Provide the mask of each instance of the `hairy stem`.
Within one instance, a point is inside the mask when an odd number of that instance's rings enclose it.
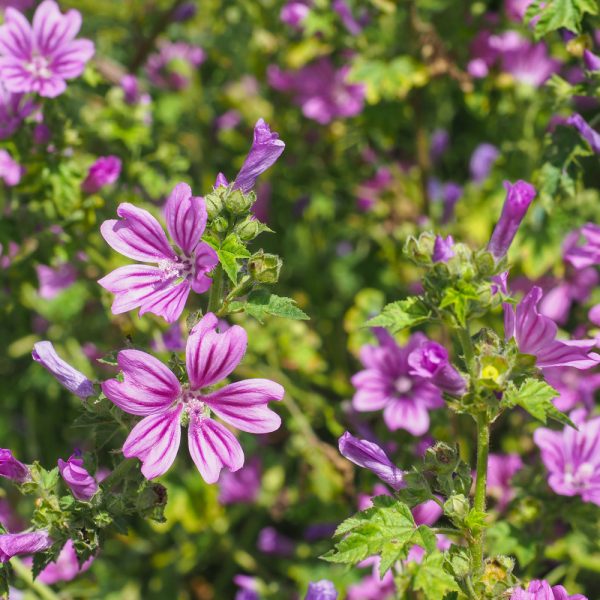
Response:
[[[215,267],[213,277],[213,281],[210,289],[207,310],[209,312],[217,313],[221,305],[222,299],[223,275],[223,270],[220,264]]]
[[[10,562],[15,573],[26,586],[29,589],[37,595],[37,597],[43,600],[60,600],[58,595],[53,592],[51,588],[39,581],[34,580],[31,572],[29,568],[25,566],[21,560],[15,557],[13,557]]]
[[[488,460],[490,437],[490,424],[486,413],[480,413],[477,417],[477,453],[476,478],[474,504],[474,509],[478,511],[485,512],[486,506],[486,493]],[[472,546],[472,552],[474,568],[474,574],[479,577],[483,572],[484,545],[485,539],[485,531],[483,530],[475,534]]]

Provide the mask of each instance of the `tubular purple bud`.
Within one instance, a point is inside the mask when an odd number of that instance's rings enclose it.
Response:
[[[455,243],[451,235],[447,236],[445,240],[443,237],[438,235],[435,240],[432,258],[434,262],[442,262],[446,263],[451,258],[455,255],[452,247]]]
[[[63,479],[74,495],[78,500],[85,501],[89,501],[95,494],[98,490],[98,485],[96,481],[84,467],[82,459],[72,455],[66,462],[61,459],[58,460],[58,466]]]
[[[15,458],[10,449],[0,449],[0,476],[10,479],[18,483],[23,483],[29,480],[31,476],[29,468]]]
[[[583,54],[584,63],[586,67],[589,71],[600,71],[600,57],[596,55],[590,51],[586,49]]]
[[[464,379],[449,361],[447,350],[441,345],[433,341],[428,341],[415,350],[409,355],[408,360],[411,375],[415,375],[429,380],[440,389],[451,394],[460,396],[466,391],[466,383]]]

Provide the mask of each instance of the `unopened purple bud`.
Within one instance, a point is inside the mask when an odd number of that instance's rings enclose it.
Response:
[[[104,186],[114,183],[119,177],[121,170],[121,160],[115,156],[108,156],[104,157],[99,157],[96,161],[90,168],[87,176],[82,185],[82,189],[85,193],[90,194],[98,192]]]
[[[451,258],[455,256],[454,252],[452,248],[454,244],[454,240],[450,235],[445,239],[441,236],[437,235],[434,244],[433,257],[432,255],[433,262],[442,262],[446,263]]]
[[[47,341],[43,341],[35,344],[32,352],[33,359],[38,362],[52,374],[57,380],[62,385],[71,392],[83,398],[94,395],[93,383],[87,377],[60,358],[57,354],[51,342]]]
[[[10,449],[0,449],[0,476],[10,479],[18,483],[23,483],[31,478],[31,476],[29,468],[15,458]]]
[[[261,530],[258,537],[257,546],[260,551],[266,554],[272,554],[284,557],[288,557],[294,554],[295,548],[294,542],[289,538],[281,534],[273,527],[266,527]]]
[[[136,104],[139,100],[140,96],[139,89],[139,84],[137,79],[134,75],[129,74],[122,76],[120,83],[122,89],[124,93],[124,98],[126,103],[132,105]]]
[[[589,71],[600,71],[600,57],[596,55],[590,51],[586,49],[583,54],[584,63],[586,67]]]
[[[491,289],[492,294],[502,293],[503,294],[508,294],[508,290],[507,283],[509,273],[510,272],[506,271],[491,277],[492,284]]]
[[[222,172],[219,172],[216,178],[213,188],[215,190],[220,187],[227,187],[229,184],[228,180]]]
[[[66,462],[61,459],[58,460],[58,465],[62,478],[71,490],[76,499],[83,501],[89,501],[95,494],[98,490],[98,485],[96,481],[84,467],[82,459],[72,455]]]
[[[48,549],[53,543],[47,531],[42,530],[27,533],[11,534],[4,534],[0,535],[0,563],[8,562],[12,557],[23,554],[34,554]]]
[[[497,260],[505,256],[530,205],[536,195],[536,190],[531,184],[519,179],[514,185],[505,180],[504,184],[507,194],[500,217],[492,234],[490,241],[488,245],[488,249]]]
[[[188,20],[194,17],[197,11],[196,5],[192,2],[185,2],[176,9],[173,14],[172,17],[173,22],[183,22]]]
[[[305,600],[337,600],[338,595],[334,585],[331,581],[325,579],[315,582],[310,582],[308,588]]]
[[[600,153],[600,133],[591,127],[580,114],[575,113],[567,119],[566,123],[576,129],[580,134],[590,145],[592,149],[596,154]]]
[[[365,440],[361,440],[352,436],[349,432],[345,432],[339,440],[339,451],[346,458],[358,466],[371,470],[380,479],[395,490],[398,490],[405,486],[403,479],[404,473],[392,463],[382,448],[375,443]]]
[[[429,380],[441,390],[454,395],[460,396],[466,391],[466,383],[464,379],[449,361],[447,350],[441,345],[433,341],[427,341],[409,354],[408,360],[411,375],[415,375]]]
[[[488,176],[493,166],[500,154],[499,150],[493,145],[489,143],[481,143],[474,151],[471,157],[469,167],[471,177],[475,183],[482,183]]]

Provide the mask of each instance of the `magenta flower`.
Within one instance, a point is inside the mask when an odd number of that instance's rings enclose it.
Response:
[[[515,454],[498,454],[490,453],[488,463],[488,472],[487,491],[489,495],[498,500],[498,509],[503,511],[514,496],[515,492],[511,486],[511,481],[514,475],[523,467],[523,463],[519,455]]]
[[[113,249],[131,259],[158,264],[154,266],[134,264],[118,268],[97,282],[115,295],[112,311],[115,315],[140,307],[139,316],[149,312],[162,316],[166,321],[171,323],[177,320],[182,312],[190,292],[202,293],[208,290],[212,281],[207,275],[218,263],[217,253],[208,245],[200,240],[206,225],[207,216],[204,198],[192,196],[191,188],[187,184],[181,183],[175,186],[167,201],[165,210],[168,232],[180,251],[176,251],[169,243],[163,229],[155,218],[147,211],[128,203],[120,204],[116,213],[124,220],[107,220],[100,226],[103,237]]]
[[[565,588],[560,585],[551,587],[547,581],[543,580],[532,580],[526,590],[522,588],[514,589],[509,600],[587,600],[587,598],[581,594],[569,595]]]
[[[542,289],[535,285],[531,290],[520,302],[515,309],[509,304],[504,304],[504,320],[506,341],[514,337],[520,353],[536,356],[536,365],[540,368],[549,367],[568,366],[580,369],[587,369],[596,366],[600,361],[600,355],[588,351],[596,345],[596,340],[556,340],[557,326],[550,318],[540,314],[537,307],[542,297]]]
[[[0,12],[4,11],[5,9],[10,7],[23,12],[32,6],[34,0],[0,0]]]
[[[324,579],[319,581],[309,583],[307,593],[304,600],[337,600],[338,595],[334,585],[331,581]]]
[[[276,90],[293,94],[295,103],[300,106],[305,117],[314,120],[323,125],[327,124],[338,118],[347,118],[357,115],[363,110],[365,90],[363,83],[351,83],[347,81],[350,67],[345,66],[337,70],[328,57],[323,57],[297,71],[286,72],[273,65],[268,68],[268,83]]]
[[[179,91],[188,87],[194,70],[206,60],[206,54],[202,48],[182,42],[162,42],[157,53],[150,55],[146,64],[146,71],[151,82],[158,87],[175,91]]]
[[[52,374],[62,386],[74,394],[82,398],[86,398],[95,394],[93,384],[87,377],[60,358],[57,354],[51,342],[47,341],[44,341],[34,344],[32,355],[33,359],[38,362]]]
[[[586,49],[583,54],[583,59],[587,70],[592,71],[600,71],[600,57],[590,51]]]
[[[0,139],[5,139],[11,136],[18,128],[23,120],[32,113],[35,107],[33,101],[27,98],[22,94],[14,94],[5,89],[4,85],[0,82]]]
[[[91,166],[85,179],[82,184],[82,189],[85,193],[90,194],[96,193],[102,188],[115,182],[118,178],[121,172],[121,161],[117,156],[99,157]]]
[[[409,370],[410,374],[428,380],[441,390],[454,395],[461,396],[466,390],[466,381],[452,365],[449,360],[447,350],[435,341],[427,341],[409,354],[408,358]]]
[[[15,458],[10,449],[0,449],[0,476],[7,478],[18,483],[23,483],[29,480],[31,476],[29,468]]]
[[[12,187],[19,184],[24,171],[23,167],[11,157],[11,156],[5,149],[0,149],[0,178],[7,186]]]
[[[470,159],[469,169],[472,180],[476,183],[481,183],[486,180],[490,173],[494,164],[500,156],[500,152],[497,147],[489,143],[482,143],[476,147]]]
[[[263,554],[276,555],[280,557],[289,557],[293,555],[295,550],[295,544],[293,540],[277,531],[274,527],[264,527],[259,533],[257,543],[257,547]]]
[[[25,554],[34,554],[46,550],[52,546],[52,541],[47,531],[42,530],[32,532],[13,534],[0,534],[0,563],[5,563],[15,556]]]
[[[78,77],[82,74],[86,64],[94,54],[94,44],[88,39],[74,39],[81,27],[81,14],[76,10],[69,10],[65,15],[61,14],[58,6],[54,0],[45,0],[37,7],[31,26],[22,13],[10,8],[6,10],[5,22],[0,28],[0,76],[7,90],[14,93],[37,93],[45,97],[56,97],[66,90],[66,80]]]
[[[80,566],[72,540],[68,540],[62,549],[56,561],[50,563],[42,570],[37,579],[43,583],[51,585],[61,581],[70,581],[89,569],[94,560],[93,556],[89,558]]]
[[[572,412],[570,416],[573,422],[577,425],[578,429],[567,426],[561,431],[556,431],[545,428],[538,428],[534,433],[534,441],[540,449],[542,460],[549,474],[548,484],[556,494],[567,496],[580,496],[584,502],[590,502],[600,506],[600,417],[596,417],[585,422],[586,411],[582,408]]]
[[[600,265],[600,226],[590,223],[588,223],[581,228],[581,233],[585,240],[584,246],[573,246],[565,253],[565,260],[573,265],[576,269],[580,269],[591,266]]]
[[[599,154],[600,152],[600,133],[591,127],[580,114],[576,113],[567,118],[566,124],[575,128],[579,133],[589,144],[594,153]]]
[[[504,7],[508,18],[513,21],[520,23],[523,21],[527,7],[531,4],[533,0],[504,0]]]
[[[600,389],[600,373],[583,373],[578,369],[566,367],[544,368],[543,373],[545,380],[560,393],[553,401],[557,409],[563,412],[567,412],[578,406],[583,407],[589,410],[593,409],[595,402],[595,395],[597,390]]]
[[[411,374],[411,368],[408,361],[410,354],[428,341],[422,333],[413,334],[405,347],[400,347],[390,335],[383,333],[380,346],[365,345],[361,350],[360,357],[365,369],[352,376],[352,383],[356,389],[352,404],[357,411],[373,411],[383,409],[383,419],[390,430],[405,429],[417,437],[426,433],[429,427],[429,410],[444,406],[440,389],[427,378]]]
[[[507,252],[528,209],[536,194],[535,188],[530,184],[519,179],[514,185],[505,180],[504,184],[507,194],[500,217],[495,227],[488,245],[488,250],[493,254],[496,259],[502,258]]]
[[[76,269],[69,263],[63,263],[55,268],[45,265],[37,265],[36,268],[39,284],[38,294],[41,298],[50,300],[58,295],[62,291],[68,288],[75,282],[77,275]]]
[[[451,258],[455,255],[453,249],[454,241],[452,236],[448,235],[445,240],[441,235],[437,235],[435,239],[433,253],[432,258],[433,262],[442,262],[446,263]]]
[[[371,470],[380,479],[394,490],[398,490],[405,486],[403,479],[404,472],[394,465],[380,446],[373,442],[356,438],[346,431],[339,439],[339,451],[346,458],[358,466]]]
[[[239,503],[248,504],[254,503],[257,499],[260,491],[261,483],[261,463],[259,457],[253,457],[245,466],[234,472],[228,470],[222,471],[219,480],[219,493],[218,500],[223,505],[235,504]]]
[[[118,363],[123,373],[124,380],[111,379],[102,384],[103,393],[115,404],[127,413],[145,417],[133,428],[122,449],[127,458],[136,457],[143,461],[142,472],[148,480],[163,475],[172,465],[180,444],[180,419],[188,420],[188,443],[190,454],[205,481],[215,483],[223,466],[235,471],[242,467],[244,460],[242,448],[232,433],[220,423],[210,417],[211,412],[233,427],[252,433],[266,433],[279,429],[281,418],[267,407],[268,402],[282,399],[285,390],[278,384],[267,379],[252,379],[236,382],[212,391],[206,389],[229,376],[240,362],[246,350],[247,335],[244,329],[236,324],[223,333],[217,333],[217,317],[208,312],[191,331],[186,348],[186,363],[189,383],[182,386],[172,372],[153,356],[137,350],[122,350],[118,356]]]
[[[280,12],[280,20],[284,23],[296,29],[302,29],[302,23],[308,15],[310,11],[310,7],[305,1],[299,0],[289,0],[282,8]]]
[[[357,190],[357,206],[360,211],[368,211],[374,206],[381,195],[390,185],[393,180],[392,172],[386,167],[379,167],[373,177],[361,183]]]
[[[58,460],[58,464],[59,470],[63,479],[72,492],[75,497],[79,500],[88,502],[98,491],[98,485],[96,481],[83,466],[83,460],[75,455],[71,455],[66,462],[61,459]]]
[[[516,81],[536,87],[540,87],[555,73],[557,73],[561,65],[560,61],[554,59],[549,56],[547,45],[543,42],[533,43],[523,38],[516,47],[512,47],[503,52],[501,58],[502,70],[512,75]]]
[[[240,588],[236,593],[235,600],[260,600],[260,596],[258,591],[260,587],[258,579],[253,577],[241,574],[239,574],[233,577],[233,582]]]
[[[361,33],[362,27],[355,19],[350,8],[345,0],[333,0],[332,4],[332,8],[339,16],[344,26],[351,35],[355,36]]]

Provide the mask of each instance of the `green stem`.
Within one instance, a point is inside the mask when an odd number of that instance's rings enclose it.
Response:
[[[104,491],[109,491],[115,487],[129,472],[136,464],[136,459],[124,459],[110,474],[102,483],[101,486]]]
[[[26,586],[40,598],[44,600],[60,600],[59,596],[54,593],[51,588],[40,582],[33,579],[30,569],[23,564],[20,559],[13,557],[10,562],[11,565],[16,575],[24,582]]]
[[[207,312],[217,313],[221,305],[222,299],[223,275],[223,268],[218,264],[214,271],[212,284],[210,288],[208,301]]]
[[[456,330],[463,352],[463,356],[469,373],[472,377],[475,375],[475,357],[473,345],[468,329],[464,328],[461,328]]]
[[[486,493],[488,460],[490,437],[490,424],[486,413],[481,413],[477,415],[477,453],[476,478],[474,504],[474,509],[478,511],[485,512],[486,506]],[[485,540],[484,529],[475,535],[472,544],[472,552],[475,575],[479,577],[483,572],[484,542]]]

